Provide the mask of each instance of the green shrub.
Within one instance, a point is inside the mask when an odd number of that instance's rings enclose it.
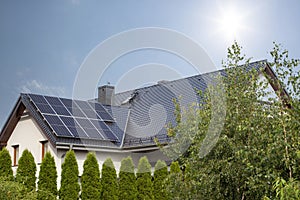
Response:
[[[13,178],[12,164],[11,158],[9,153],[7,149],[5,148],[3,148],[0,152],[0,177],[3,177],[8,180],[12,180]]]
[[[94,153],[88,153],[85,161],[83,167],[83,173],[81,177],[81,188],[82,186],[81,194],[81,198],[82,200],[89,199],[100,199],[101,192],[100,177],[100,172],[98,163],[96,157]]]
[[[155,199],[154,198],[153,193],[153,186],[151,172],[151,166],[146,156],[145,156],[141,158],[140,158],[138,166],[137,177],[137,185],[138,195],[138,199],[147,200]]]
[[[36,165],[33,157],[31,153],[26,149],[27,150],[24,150],[18,162],[18,166],[17,170],[16,179],[19,183],[23,184],[29,191],[34,190],[35,190],[36,186]]]
[[[103,164],[102,169],[102,173],[101,182],[102,190],[101,195],[102,199],[109,200],[114,200],[118,199],[118,188],[116,171],[113,163],[111,159],[109,158],[107,158]]]
[[[78,199],[79,196],[80,186],[78,182],[78,173],[79,175],[78,166],[74,151],[70,150],[66,154],[64,162],[62,165],[61,180],[61,186],[59,192],[59,198],[65,200],[74,200]]]
[[[154,180],[153,184],[154,188],[154,199],[157,199],[164,200],[168,199],[166,191],[165,184],[164,186],[166,180],[168,176],[168,171],[166,163],[164,161],[158,160],[155,166],[154,176]]]
[[[134,165],[131,157],[126,157],[128,158],[124,158],[121,162],[121,165],[119,175],[119,199],[122,200],[133,200],[137,199],[136,177],[135,174],[134,169]]]
[[[45,195],[44,194],[49,192],[53,194],[53,195],[57,195],[57,173],[54,158],[50,153],[51,152],[47,152],[45,155],[44,159],[42,161],[39,174],[38,188],[38,192],[39,194],[41,190],[41,194],[38,195],[38,199],[45,199]]]

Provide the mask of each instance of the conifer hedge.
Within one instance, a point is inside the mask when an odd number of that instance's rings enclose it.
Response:
[[[112,160],[110,159],[112,158],[107,158],[103,164],[102,169],[102,173],[101,182],[102,190],[101,195],[102,199],[109,200],[117,200],[118,198],[118,187],[116,171]]]
[[[84,162],[83,169],[83,173],[81,177],[81,198],[82,200],[91,199],[100,199],[101,192],[100,177],[100,172],[98,162],[96,157],[94,153],[88,153],[85,161]]]
[[[12,164],[11,158],[9,153],[7,149],[5,148],[3,148],[0,152],[0,177],[4,177],[3,178],[8,180],[12,180],[13,178]]]
[[[31,152],[26,149],[27,150],[24,150],[18,162],[18,166],[17,170],[16,179],[19,183],[23,184],[27,189],[28,191],[35,190],[36,186],[36,165],[34,159],[34,158],[31,153]]]
[[[137,199],[136,177],[135,174],[134,169],[134,165],[131,157],[130,156],[126,158],[124,158],[122,159],[121,164],[119,175],[119,199],[122,200],[133,200]]]
[[[50,153],[51,152],[47,152],[45,155],[45,156],[42,161],[39,173],[38,190],[38,199],[43,199],[45,198],[45,194],[50,193],[51,193],[56,196],[57,194],[57,174],[56,167],[55,163],[54,158]]]
[[[165,182],[168,176],[168,171],[166,163],[164,161],[158,160],[155,166],[154,176],[154,180],[153,184],[154,188],[154,199],[166,200],[168,199],[165,186]]]
[[[139,161],[137,175],[137,184],[138,196],[137,194],[138,199],[146,200],[150,200],[154,199],[153,192],[153,186],[151,172],[151,166],[146,156],[142,157],[141,157]]]
[[[62,165],[61,180],[61,186],[59,192],[59,198],[65,200],[74,200],[78,199],[79,196],[80,186],[78,182],[78,173],[79,175],[78,166],[74,151],[70,150],[66,154],[64,162]]]

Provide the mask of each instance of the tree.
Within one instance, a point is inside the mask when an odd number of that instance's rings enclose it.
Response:
[[[100,177],[100,172],[98,162],[96,157],[94,153],[88,153],[85,161],[83,167],[83,173],[81,177],[81,198],[82,200],[89,199],[100,199],[101,192]]]
[[[0,177],[3,177],[7,179],[8,180],[12,180],[13,177],[12,164],[11,158],[9,153],[7,149],[5,148],[3,148],[0,152]]]
[[[136,177],[135,174],[134,169],[134,165],[131,157],[127,157],[122,159],[121,164],[119,175],[119,199],[122,200],[133,200],[137,199]]]
[[[79,175],[78,166],[75,154],[73,150],[71,150],[66,153],[65,158],[65,159],[62,165],[61,180],[61,186],[59,192],[59,198],[65,200],[74,199],[74,200],[79,198],[80,184],[79,186],[78,179],[78,173]]]
[[[180,173],[180,167],[178,161],[173,161],[170,166],[170,174],[176,173]]]
[[[168,176],[168,171],[166,163],[164,161],[158,160],[155,166],[154,177],[153,187],[154,189],[154,199],[159,199],[164,200],[168,199],[168,198],[165,187],[165,182]]]
[[[112,160],[110,159],[112,158],[107,158],[103,164],[102,167],[102,173],[101,182],[102,190],[101,195],[102,199],[113,200],[119,199],[118,198],[118,187],[116,171]]]
[[[54,158],[50,153],[51,152],[47,152],[44,157],[41,164],[39,173],[38,188],[38,199],[45,199],[43,194],[49,192],[56,196],[57,194],[57,174],[56,167],[55,163]]]
[[[296,69],[300,60],[288,59],[288,51],[282,51],[276,43],[271,53],[274,60],[270,63],[262,62],[255,63],[258,67],[250,71],[250,61],[241,52],[241,47],[235,42],[228,50],[228,59],[223,64],[225,68],[226,76],[218,77],[219,83],[208,87],[207,91],[198,94],[203,99],[198,108],[188,114],[185,120],[178,120],[179,124],[171,129],[175,139],[177,134],[191,139],[191,129],[193,133],[191,144],[186,153],[179,158],[182,165],[187,166],[182,179],[170,182],[169,192],[178,191],[177,199],[258,199],[267,198],[274,199],[279,198],[275,188],[280,188],[285,192],[293,197],[297,192],[294,188],[298,185],[300,174],[299,165],[300,161],[297,155],[300,148],[299,137],[300,123],[300,103],[298,99],[300,95],[300,72]],[[223,122],[213,118],[214,114],[221,116],[225,107],[215,103],[211,94],[223,88],[225,97],[226,115]],[[266,75],[268,81],[277,88],[277,98],[270,97],[268,90],[268,82],[259,80],[260,74]],[[209,124],[216,120],[222,125],[218,141],[209,129],[216,127]],[[278,79],[267,75],[259,66],[272,65]],[[280,187],[272,184],[278,180],[289,180]],[[206,151],[210,143],[214,144],[213,148]],[[289,96],[284,96],[284,89],[288,92]],[[238,66],[243,62],[244,66]],[[177,140],[178,143],[180,147],[180,140]]]
[[[16,179],[19,183],[23,184],[29,191],[34,190],[35,190],[36,186],[36,165],[34,159],[34,158],[30,152],[26,149],[27,150],[24,150],[18,162],[18,166],[17,170]]]
[[[149,200],[154,199],[153,192],[153,186],[151,172],[151,166],[146,156],[142,157],[141,157],[138,164],[137,177],[137,181],[138,199]]]

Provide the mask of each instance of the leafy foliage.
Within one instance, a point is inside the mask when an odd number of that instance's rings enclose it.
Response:
[[[2,177],[8,180],[12,180],[13,178],[12,164],[11,158],[9,153],[7,149],[5,148],[3,148],[0,152],[0,177]]]
[[[142,157],[141,157],[138,164],[137,177],[137,181],[138,199],[149,200],[154,199],[153,192],[153,186],[151,172],[151,166],[146,156]]]
[[[18,166],[17,170],[16,179],[19,183],[23,184],[29,191],[34,190],[35,190],[36,186],[36,176],[35,178],[36,172],[36,165],[34,159],[34,158],[30,152],[26,149],[27,150],[24,150],[18,162]]]
[[[96,157],[94,153],[88,153],[83,167],[83,173],[81,177],[81,198],[82,200],[89,199],[100,199],[101,190],[100,179],[100,172],[98,162]]]
[[[155,166],[154,177],[153,187],[154,189],[154,199],[166,200],[168,198],[165,186],[165,182],[168,176],[168,171],[166,163],[164,161],[158,160]]]
[[[191,138],[191,128],[193,131],[192,144],[187,151],[179,159],[181,163],[186,169],[182,178],[177,177],[177,181],[170,181],[169,193],[177,191],[176,198],[181,199],[232,199],[259,199],[266,198],[275,199],[279,198],[278,189],[285,192],[279,192],[293,195],[297,193],[295,189],[300,177],[299,165],[300,161],[297,155],[300,148],[299,137],[300,123],[300,104],[298,99],[300,92],[300,73],[296,70],[299,60],[289,59],[287,50],[282,52],[280,45],[275,44],[271,54],[274,58],[273,62],[268,64],[264,62],[256,64],[262,67],[268,65],[274,67],[278,80],[265,74],[265,70],[249,70],[249,61],[241,52],[241,47],[235,42],[228,50],[228,56],[227,61],[223,63],[226,73],[226,77],[217,77],[222,80],[217,85],[209,86],[207,91],[200,95],[205,101],[198,106],[202,109],[197,109],[188,116],[186,121],[179,119],[180,123],[175,127],[170,127],[175,138],[178,133],[182,137]],[[225,88],[226,106],[226,113],[218,142],[214,143],[216,137],[210,137],[210,129],[214,113],[221,114],[224,107],[213,104],[215,96],[211,95],[212,91],[221,89]],[[261,81],[260,74],[264,74],[272,85],[277,89],[277,98],[272,96],[266,89],[268,85],[268,81]],[[273,183],[278,180],[288,180],[286,185],[273,187]],[[209,151],[204,152],[203,147],[211,142],[216,145]],[[287,90],[290,96],[286,95],[283,88]],[[238,65],[245,62],[244,66]],[[185,140],[178,140],[180,146],[180,142]]]
[[[102,187],[101,198],[104,199],[110,200],[114,200],[118,199],[118,187],[116,171],[112,160],[110,159],[112,158],[107,158],[103,164],[102,169],[101,185]]]
[[[71,150],[66,153],[64,163],[62,164],[61,181],[61,186],[59,192],[59,198],[62,199],[67,200],[74,199],[74,200],[79,198],[79,194],[80,188],[78,181],[78,173],[79,175],[78,166],[74,151]]]
[[[56,167],[55,163],[54,158],[50,153],[51,152],[47,152],[44,157],[41,164],[39,173],[38,190],[40,195],[38,195],[38,199],[45,199],[45,195],[42,195],[42,193],[46,193],[48,192],[54,194],[52,195],[57,195],[57,174]]]
[[[119,199],[122,200],[133,200],[137,199],[136,177],[135,174],[134,169],[134,165],[131,157],[127,157],[122,159],[121,164],[119,175]]]
[[[3,200],[12,200],[21,199],[24,195],[26,193],[26,189],[24,185],[18,182],[17,182],[10,180],[5,179],[7,178],[1,177],[0,178],[0,186],[1,184],[0,191],[0,199]]]

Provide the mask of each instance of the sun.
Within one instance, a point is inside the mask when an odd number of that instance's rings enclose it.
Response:
[[[237,39],[238,36],[244,28],[244,24],[243,17],[244,19],[243,13],[239,12],[238,11],[235,7],[228,7],[220,9],[219,16],[214,20],[217,22],[217,26],[218,32],[219,32],[227,38],[230,39]]]

